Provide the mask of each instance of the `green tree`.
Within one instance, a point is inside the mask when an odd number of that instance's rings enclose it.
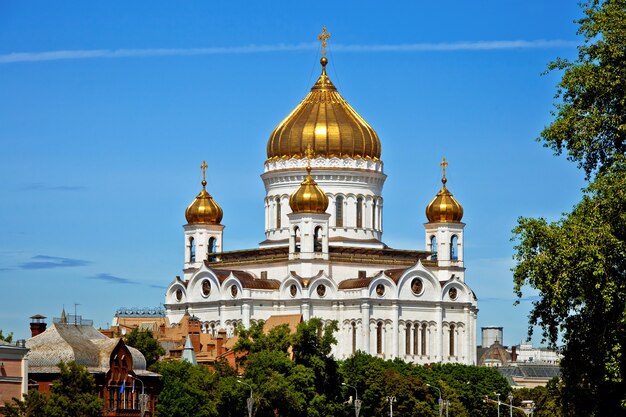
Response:
[[[213,417],[218,415],[217,406],[215,399],[218,374],[212,372],[202,365],[193,365],[186,361],[164,361],[158,363],[156,369],[161,375],[162,388],[158,398],[157,411],[159,416],[178,417]]]
[[[13,334],[12,332],[6,335],[4,335],[2,330],[0,328],[0,341],[4,341],[8,343],[12,343],[13,339]]]
[[[515,291],[521,299],[523,287],[529,286],[538,290],[541,297],[534,304],[529,317],[529,337],[535,325],[541,326],[543,337],[553,348],[562,343],[563,359],[561,363],[562,383],[559,390],[563,415],[607,416],[623,414],[626,409],[625,355],[626,331],[626,167],[624,155],[626,151],[626,0],[593,0],[583,4],[584,16],[579,22],[579,33],[585,39],[578,49],[578,58],[573,61],[559,59],[549,65],[549,70],[563,70],[563,76],[558,87],[555,120],[541,133],[541,140],[558,154],[567,149],[568,159],[577,162],[591,182],[584,191],[582,201],[555,223],[544,219],[520,218],[513,232],[516,245],[514,275]]]
[[[124,336],[124,341],[127,345],[137,349],[145,356],[147,367],[148,367],[157,362],[161,356],[163,356],[166,352],[160,344],[154,337],[152,332],[148,329],[142,329],[134,328],[131,332]]]
[[[51,387],[51,393],[45,408],[45,417],[94,417],[102,415],[103,404],[103,400],[99,398],[94,378],[85,367],[79,365],[74,362],[66,363],[62,362],[58,364],[59,370],[59,377],[53,383]]]
[[[570,160],[577,162],[589,179],[594,171],[609,167],[626,152],[626,0],[593,0],[583,3],[585,17],[579,20],[578,34],[584,36],[584,43],[578,47],[578,58],[574,60],[558,59],[549,65],[549,71],[563,71],[563,75],[557,89],[556,99],[561,99],[553,113],[555,120],[541,132],[540,140],[544,141],[544,145],[553,149],[558,155],[565,149]]]

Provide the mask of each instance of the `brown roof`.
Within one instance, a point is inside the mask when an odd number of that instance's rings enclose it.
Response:
[[[264,331],[267,332],[274,328],[286,323],[292,333],[296,332],[297,327],[303,320],[303,316],[300,314],[294,314],[290,315],[273,315],[269,317],[264,323]]]
[[[213,269],[221,284],[232,273],[241,283],[243,288],[258,289],[276,290],[280,288],[280,282],[272,279],[257,279],[250,273],[245,271],[237,270],[217,269]]]
[[[338,285],[338,289],[344,290],[349,289],[353,289],[364,288],[368,286],[371,281],[371,278],[354,278],[352,279],[344,280]]]

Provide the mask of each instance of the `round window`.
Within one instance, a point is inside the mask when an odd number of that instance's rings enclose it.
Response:
[[[183,296],[183,293],[181,289],[177,289],[175,293],[175,296],[177,301],[181,301]]]
[[[318,285],[316,290],[319,297],[324,297],[326,292],[326,288],[325,285],[321,284],[319,285]]]
[[[376,287],[376,294],[380,297],[382,297],[385,293],[385,286],[382,284],[378,284]]]
[[[416,278],[412,280],[411,285],[411,290],[415,295],[419,295],[422,293],[423,289],[423,283],[421,279],[417,278]]]
[[[232,285],[231,288],[231,294],[233,298],[236,298],[238,293],[238,287],[236,285]]]
[[[451,288],[448,293],[451,300],[456,300],[457,296],[458,296],[457,289],[455,288]]]
[[[297,293],[297,288],[295,284],[292,284],[290,287],[290,293],[291,297],[295,297]]]
[[[202,281],[201,290],[202,294],[204,297],[208,297],[210,295],[211,291],[211,284],[209,280],[208,279],[204,279],[206,280]]]

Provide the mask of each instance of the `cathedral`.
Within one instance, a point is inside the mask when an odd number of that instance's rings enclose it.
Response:
[[[265,238],[257,248],[225,251],[221,208],[206,189],[206,163],[202,164],[202,189],[185,211],[183,278],[178,277],[168,285],[165,297],[165,311],[170,323],[178,323],[186,312],[200,319],[202,332],[215,334],[222,328],[231,336],[239,325],[246,327],[259,320],[267,320],[270,316],[299,315],[305,320],[316,316],[325,322],[338,321],[339,329],[333,353],[336,359],[346,358],[358,350],[388,359],[399,358],[408,362],[423,364],[437,362],[476,364],[477,299],[465,281],[463,209],[447,188],[446,159],[442,161],[443,174],[441,188],[427,207],[424,229],[424,250],[392,249],[383,242],[383,186],[386,180],[381,152],[381,142],[376,132],[342,97],[327,75],[326,40],[329,35],[324,31],[319,37],[322,43],[321,74],[301,103],[270,133],[262,178],[266,192],[263,204],[265,212]]]

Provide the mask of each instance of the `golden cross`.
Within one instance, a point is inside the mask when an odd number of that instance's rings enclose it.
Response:
[[[326,27],[322,27],[322,33],[318,36],[318,40],[321,41],[322,53],[322,57],[326,57],[326,47],[327,41],[331,36],[331,34],[326,32]]]
[[[445,157],[443,157],[443,159],[441,163],[439,164],[442,168],[443,172],[443,177],[445,180],[446,176],[446,169],[449,164],[448,164]]]
[[[201,166],[200,167],[202,171],[203,179],[204,182],[205,180],[206,174],[206,170],[208,167],[205,160],[203,160],[203,162]]]

